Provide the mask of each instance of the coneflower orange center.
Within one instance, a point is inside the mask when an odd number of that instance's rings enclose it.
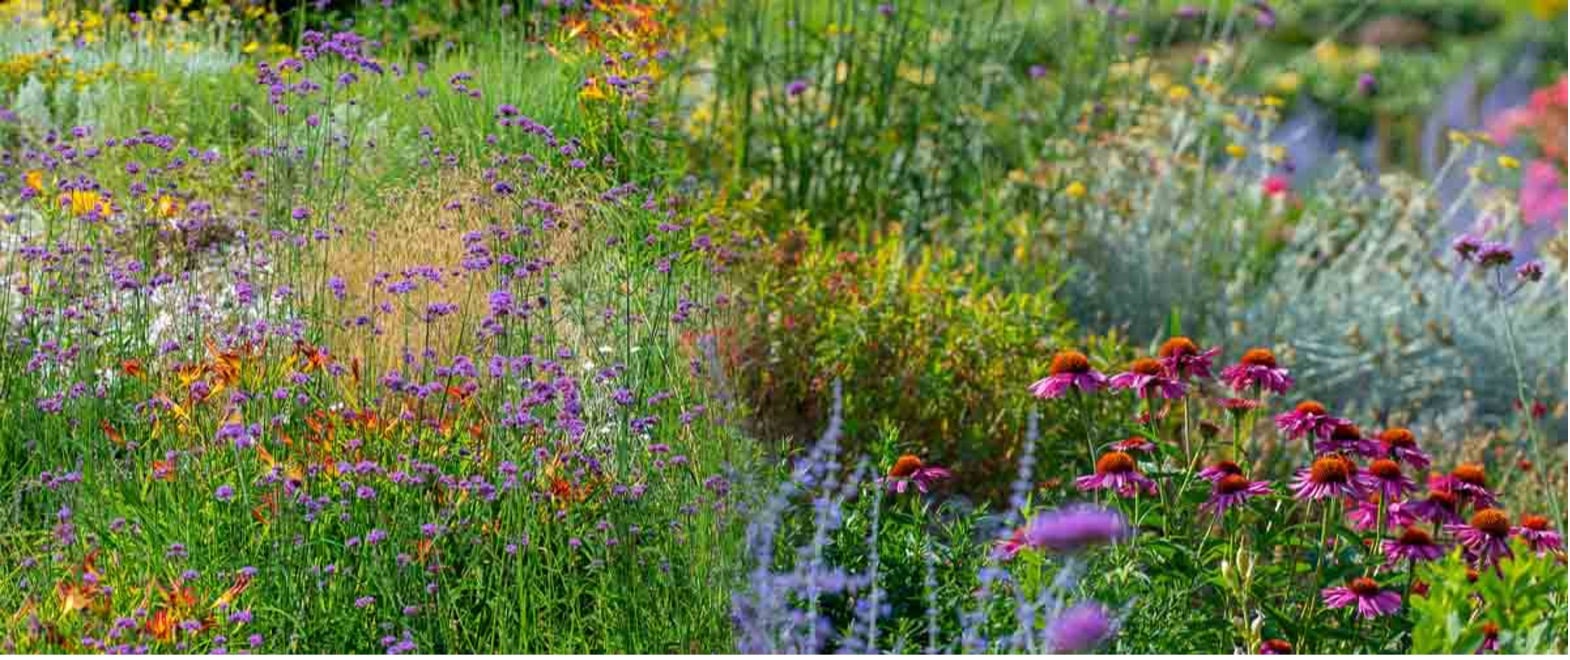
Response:
[[[1361,597],[1371,597],[1377,595],[1380,590],[1378,583],[1373,579],[1365,577],[1358,577],[1352,579],[1348,584],[1349,589]]]
[[[1400,543],[1406,545],[1428,545],[1432,543],[1432,538],[1428,533],[1420,529],[1411,527],[1405,529],[1400,538]]]
[[[1499,626],[1495,623],[1490,621],[1482,624],[1481,629],[1486,638],[1497,638],[1500,631]]]
[[[1199,350],[1196,344],[1187,337],[1179,336],[1170,339],[1163,343],[1158,352],[1158,357],[1167,358],[1185,356],[1198,354]]]
[[[916,456],[907,454],[899,457],[889,471],[889,477],[901,478],[908,477],[923,466],[923,462]]]
[[[1135,460],[1128,454],[1121,452],[1111,452],[1103,455],[1096,463],[1096,473],[1101,474],[1111,474],[1133,472],[1136,467]]]
[[[1549,521],[1546,517],[1535,515],[1525,515],[1522,519],[1521,524],[1524,528],[1535,531],[1546,531],[1549,525]]]
[[[1259,366],[1271,368],[1276,368],[1277,364],[1276,358],[1272,352],[1267,349],[1261,348],[1253,348],[1245,352],[1240,360],[1240,363],[1251,366]]]
[[[1213,469],[1223,474],[1241,474],[1242,470],[1238,464],[1229,460],[1222,460],[1213,465]]]
[[[1462,464],[1453,471],[1451,476],[1460,481],[1468,484],[1480,487],[1486,487],[1486,474],[1484,470],[1480,465],[1474,464]]]
[[[1510,521],[1507,514],[1497,509],[1484,509],[1474,514],[1471,520],[1471,526],[1476,529],[1496,538],[1502,538],[1509,534],[1510,526]]]
[[[1245,490],[1249,487],[1251,482],[1245,477],[1240,474],[1229,474],[1216,481],[1216,490],[1222,494],[1234,494]]]
[[[1161,373],[1162,367],[1159,361],[1149,358],[1141,358],[1133,361],[1129,367],[1129,371],[1137,374],[1155,376]]]
[[[1347,462],[1339,456],[1327,456],[1315,460],[1311,468],[1311,479],[1318,483],[1346,483],[1350,475]]]
[[[1328,412],[1320,402],[1312,400],[1305,400],[1295,406],[1295,411],[1303,414],[1324,415]]]
[[[1053,357],[1048,374],[1055,375],[1070,373],[1085,373],[1091,370],[1090,362],[1085,355],[1076,351],[1060,351]]]
[[[1368,471],[1380,479],[1389,480],[1399,479],[1402,475],[1401,469],[1398,463],[1392,460],[1386,459],[1379,459],[1369,464]]]
[[[1380,440],[1391,447],[1397,447],[1410,448],[1415,446],[1415,436],[1410,430],[1403,428],[1393,428],[1385,431],[1380,435]]]

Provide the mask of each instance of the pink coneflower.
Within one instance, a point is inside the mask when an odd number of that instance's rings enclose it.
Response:
[[[1094,392],[1106,386],[1108,379],[1101,373],[1091,368],[1088,358],[1083,354],[1076,351],[1067,350],[1056,353],[1050,364],[1048,377],[1038,380],[1029,387],[1032,395],[1041,399],[1054,399],[1062,396],[1072,389],[1087,393]]]
[[[1285,640],[1272,638],[1262,641],[1258,651],[1259,655],[1279,655],[1294,654],[1294,649],[1291,643]]]
[[[1142,490],[1153,495],[1156,491],[1155,482],[1139,472],[1134,458],[1125,452],[1108,452],[1096,461],[1095,474],[1078,477],[1075,482],[1079,490],[1112,490],[1121,496],[1128,497],[1136,495]]]
[[[947,479],[951,476],[951,472],[941,467],[925,465],[920,458],[908,454],[899,457],[889,471],[886,486],[891,493],[904,494],[912,484],[920,493],[928,493],[931,487],[938,482]]]
[[[1319,454],[1329,454],[1334,453],[1355,454],[1366,457],[1375,457],[1380,455],[1378,443],[1366,437],[1357,425],[1341,420],[1343,422],[1333,427],[1328,437],[1314,443],[1314,451]]]
[[[1535,553],[1541,555],[1549,551],[1557,551],[1563,549],[1562,538],[1560,534],[1550,529],[1550,521],[1546,517],[1535,515],[1524,515],[1521,519],[1521,525],[1513,529],[1514,534],[1524,540]]]
[[[1267,495],[1272,492],[1269,483],[1265,481],[1252,481],[1240,474],[1230,474],[1222,477],[1214,482],[1211,497],[1200,507],[1202,511],[1209,511],[1218,517],[1223,516],[1229,508],[1243,504],[1253,496]]]
[[[1322,439],[1328,439],[1333,431],[1339,424],[1350,423],[1346,420],[1329,415],[1324,406],[1317,401],[1305,400],[1296,405],[1293,410],[1278,415],[1275,419],[1276,427],[1290,439],[1296,439],[1309,435]]]
[[[1418,470],[1426,470],[1431,463],[1431,458],[1417,446],[1414,434],[1409,429],[1396,427],[1386,430],[1380,434],[1378,438],[1383,454],[1388,457],[1403,462]]]
[[[1339,455],[1332,455],[1317,458],[1310,467],[1299,471],[1292,485],[1295,497],[1301,500],[1321,500],[1343,497],[1363,499],[1365,492],[1358,478],[1356,466],[1351,460]]]
[[[1159,349],[1157,355],[1161,363],[1166,369],[1168,373],[1178,378],[1212,378],[1211,365],[1214,358],[1221,351],[1219,347],[1201,350],[1190,338],[1179,336],[1167,340]]]
[[[1364,485],[1371,490],[1382,495],[1386,501],[1394,501],[1402,499],[1405,494],[1416,490],[1416,484],[1402,472],[1400,465],[1396,461],[1389,459],[1378,459],[1371,462],[1361,475]]]
[[[1409,502],[1404,506],[1410,513],[1418,518],[1435,524],[1444,525],[1459,523],[1462,519],[1459,512],[1460,508],[1459,498],[1450,490],[1435,487],[1435,480],[1431,480],[1429,492],[1424,499]]]
[[[1226,412],[1228,416],[1236,420],[1262,405],[1260,401],[1253,399],[1232,397],[1234,398],[1229,398],[1215,399],[1214,404]]]
[[[1499,636],[1500,630],[1498,625],[1494,622],[1488,621],[1481,624],[1481,630],[1483,634],[1483,639],[1476,654],[1480,654],[1497,651],[1499,646]]]
[[[1220,374],[1221,379],[1226,382],[1231,389],[1237,392],[1244,392],[1255,386],[1279,394],[1284,394],[1293,386],[1293,380],[1287,371],[1278,367],[1276,359],[1272,352],[1263,348],[1253,348],[1245,352],[1238,363],[1224,368]]]
[[[1131,436],[1131,437],[1113,444],[1111,448],[1117,451],[1128,452],[1152,453],[1155,449],[1155,444],[1145,438],[1138,436]]]
[[[1400,536],[1383,542],[1383,551],[1389,564],[1396,564],[1405,561],[1419,562],[1436,560],[1444,555],[1445,547],[1435,542],[1429,533],[1414,527],[1407,527]]]
[[[1264,179],[1261,184],[1261,188],[1264,194],[1269,197],[1277,197],[1286,194],[1290,189],[1290,182],[1285,176],[1278,174],[1272,174]]]
[[[993,557],[1001,561],[1007,561],[1013,559],[1022,549],[1028,545],[1026,538],[1026,527],[1015,528],[1009,538],[997,542],[994,548]]]
[[[1445,527],[1446,531],[1453,533],[1472,559],[1480,563],[1496,563],[1500,558],[1512,556],[1507,540],[1512,528],[1508,514],[1498,509],[1486,508],[1476,512],[1468,524],[1452,524]]]
[[[1213,483],[1229,475],[1242,475],[1242,468],[1235,462],[1227,460],[1221,460],[1214,464],[1204,468],[1197,474],[1202,478],[1210,481]]]
[[[1393,614],[1399,611],[1402,605],[1400,593],[1390,590],[1382,589],[1376,581],[1367,577],[1357,577],[1350,580],[1346,586],[1322,589],[1322,594],[1325,605],[1330,608],[1343,608],[1355,605],[1358,613],[1363,617],[1370,619]]]
[[[1497,499],[1487,487],[1487,477],[1484,468],[1479,464],[1468,463],[1457,466],[1450,475],[1439,478],[1438,483],[1445,489],[1453,492],[1460,498],[1462,505],[1470,503],[1479,508],[1490,508],[1497,505]],[[1435,483],[1431,481],[1431,488]]]
[[[1135,391],[1139,398],[1147,398],[1154,396],[1165,399],[1173,399],[1182,397],[1186,386],[1180,381],[1166,375],[1164,367],[1158,360],[1150,358],[1141,358],[1132,362],[1127,371],[1113,376],[1109,382],[1111,389],[1126,389]]]
[[[1379,516],[1382,504],[1377,494],[1372,494],[1358,501],[1348,510],[1347,516],[1356,531],[1374,530],[1379,524]],[[1384,507],[1384,521],[1385,529],[1393,529],[1409,525],[1416,521],[1416,517],[1408,510],[1403,502],[1392,502]]]

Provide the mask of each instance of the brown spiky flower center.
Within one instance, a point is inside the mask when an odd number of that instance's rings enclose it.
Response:
[[[1049,368],[1049,375],[1073,374],[1088,373],[1091,369],[1090,362],[1084,354],[1076,351],[1068,350],[1061,351],[1054,355]]]
[[[1302,414],[1323,415],[1327,414],[1327,410],[1320,402],[1312,400],[1305,400],[1295,406],[1295,411]]]
[[[1478,487],[1486,487],[1487,481],[1485,472],[1482,466],[1475,464],[1462,464],[1453,471],[1451,476],[1460,481]]]
[[[1332,440],[1348,441],[1357,440],[1362,438],[1362,431],[1356,424],[1338,424],[1333,429],[1331,435]]]
[[[1520,524],[1526,529],[1536,531],[1546,531],[1549,527],[1549,519],[1543,516],[1533,515],[1524,515]]]
[[[1193,341],[1186,337],[1178,336],[1170,339],[1163,343],[1158,351],[1158,356],[1164,358],[1181,357],[1199,354],[1199,348]]]
[[[1162,371],[1162,366],[1159,361],[1151,358],[1141,358],[1133,361],[1129,367],[1129,371],[1133,373],[1150,376],[1154,376],[1159,375]]]
[[[1213,469],[1225,475],[1235,475],[1243,473],[1240,467],[1236,462],[1228,460],[1223,460],[1214,464]]]
[[[1314,482],[1323,484],[1334,483],[1338,484],[1347,483],[1350,476],[1349,464],[1346,460],[1338,456],[1327,456],[1315,460],[1311,468],[1311,478]]]
[[[1375,580],[1365,577],[1357,577],[1349,581],[1348,588],[1360,597],[1371,597],[1377,595],[1380,591],[1380,586]]]
[[[1385,480],[1396,480],[1402,478],[1402,472],[1399,464],[1392,460],[1386,459],[1378,459],[1369,464],[1368,471],[1380,479]]]
[[[1426,532],[1418,528],[1412,527],[1407,527],[1402,534],[1399,541],[1403,545],[1428,545],[1432,544],[1432,537]]]
[[[889,471],[889,477],[902,478],[908,477],[923,466],[922,460],[916,456],[907,454],[899,457]]]
[[[1446,490],[1432,490],[1428,496],[1428,501],[1439,505],[1443,507],[1447,510],[1454,511],[1457,505],[1458,499],[1452,491]]]
[[[1502,538],[1508,535],[1510,528],[1510,521],[1508,515],[1497,509],[1484,509],[1475,513],[1471,520],[1471,526],[1476,529],[1496,538]]]
[[[1245,352],[1239,361],[1244,365],[1267,367],[1272,369],[1277,367],[1277,361],[1275,356],[1270,350],[1262,348],[1252,348]]]
[[[1137,466],[1132,456],[1123,452],[1109,452],[1100,457],[1096,464],[1096,473],[1101,474],[1116,474],[1133,472]]]
[[[1232,494],[1244,491],[1252,484],[1248,479],[1240,474],[1229,474],[1216,481],[1216,489],[1219,494]]]
[[[1380,440],[1387,445],[1392,447],[1413,448],[1416,444],[1414,435],[1410,430],[1403,428],[1394,428],[1384,431],[1380,436]]]
[[[1491,621],[1482,623],[1481,629],[1487,639],[1488,638],[1493,639],[1498,637],[1500,630],[1499,625]]]

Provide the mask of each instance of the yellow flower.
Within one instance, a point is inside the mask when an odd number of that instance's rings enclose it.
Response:
[[[24,174],[24,187],[40,193],[43,189],[43,172],[39,170],[30,170]]]
[[[1299,88],[1301,84],[1301,75],[1296,72],[1288,71],[1276,75],[1273,81],[1273,87],[1278,91],[1287,94],[1295,93]]]
[[[255,40],[251,40],[241,48],[241,52],[248,55],[256,52],[259,48],[259,43]]]
[[[169,195],[160,195],[151,204],[152,210],[156,216],[163,219],[167,219],[175,216],[180,210],[180,204],[179,200]]]
[[[1226,145],[1225,149],[1226,153],[1233,158],[1238,159],[1243,158],[1247,152],[1246,148],[1236,143]]]
[[[1336,64],[1341,58],[1340,48],[1333,41],[1322,41],[1315,45],[1312,51],[1315,58],[1319,63],[1329,65]]]
[[[1459,146],[1466,146],[1470,144],[1471,140],[1470,136],[1466,133],[1462,131],[1452,129],[1449,131],[1448,136],[1449,141]]]
[[[1502,169],[1513,170],[1520,168],[1520,163],[1518,159],[1507,155],[1500,155],[1497,159],[1497,163]]]
[[[1264,149],[1265,158],[1274,163],[1285,162],[1287,154],[1286,149],[1283,145],[1270,145]]]
[[[1065,189],[1065,194],[1071,199],[1079,199],[1084,197],[1087,193],[1087,187],[1081,182],[1076,180],[1070,183]]]
[[[1174,102],[1181,102],[1187,100],[1191,95],[1189,88],[1182,85],[1176,85],[1167,90],[1167,97]]]
[[[72,215],[78,217],[86,217],[95,212],[102,217],[109,215],[110,209],[106,201],[95,191],[74,190],[61,197],[61,206],[69,210]]]

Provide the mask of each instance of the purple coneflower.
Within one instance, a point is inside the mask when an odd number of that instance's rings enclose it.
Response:
[[[951,472],[941,467],[925,465],[920,458],[909,454],[899,457],[889,471],[886,486],[890,492],[904,494],[912,483],[920,493],[928,493],[931,487],[938,482],[947,479],[951,476]]]
[[[1258,651],[1259,655],[1279,655],[1294,654],[1293,645],[1285,640],[1272,638],[1262,641]]]
[[[994,558],[1001,561],[1007,561],[1013,559],[1022,549],[1028,545],[1025,526],[1015,529],[1008,539],[1001,540],[996,543],[993,553]]]
[[[1131,437],[1113,444],[1112,449],[1123,452],[1129,452],[1152,453],[1155,449],[1155,444],[1145,438],[1138,436],[1131,436]]]
[[[1087,393],[1097,391],[1107,385],[1107,378],[1101,373],[1092,369],[1088,358],[1083,354],[1076,351],[1068,350],[1055,354],[1050,364],[1048,377],[1038,380],[1030,386],[1031,393],[1036,397],[1042,399],[1053,399],[1061,397],[1071,389]]]
[[[1211,497],[1201,505],[1201,510],[1212,512],[1217,517],[1223,516],[1231,507],[1240,505],[1255,496],[1271,494],[1270,484],[1265,481],[1252,481],[1240,474],[1228,474],[1215,481]]]
[[[1110,637],[1114,630],[1114,622],[1110,612],[1101,603],[1091,602],[1083,602],[1072,606],[1059,613],[1047,627],[1046,635],[1053,653],[1076,654],[1090,651]]]
[[[1487,476],[1483,466],[1476,464],[1468,463],[1457,466],[1450,475],[1441,477],[1437,480],[1431,480],[1430,487],[1434,487],[1436,481],[1444,489],[1454,492],[1463,504],[1472,504],[1479,508],[1490,508],[1497,505],[1497,498],[1487,487]]]
[[[1371,494],[1355,503],[1357,504],[1347,512],[1347,517],[1351,520],[1353,528],[1358,531],[1367,531],[1375,529],[1380,523],[1381,500],[1377,494]],[[1385,529],[1394,529],[1414,523],[1416,519],[1403,502],[1392,502],[1384,507],[1384,521]]]
[[[1123,452],[1109,452],[1101,456],[1096,462],[1094,474],[1079,477],[1074,481],[1080,490],[1112,490],[1122,497],[1136,496],[1141,490],[1151,494],[1156,492],[1155,482],[1139,472],[1134,457]]]
[[[1435,524],[1444,525],[1459,523],[1462,519],[1459,513],[1460,507],[1459,499],[1455,493],[1447,489],[1436,487],[1440,480],[1430,480],[1430,490],[1424,499],[1407,502],[1405,508],[1415,517]]]
[[[1310,468],[1300,469],[1292,485],[1295,497],[1301,500],[1321,500],[1344,497],[1362,500],[1365,494],[1358,478],[1356,465],[1348,458],[1338,455],[1330,455],[1315,459]]]
[[[1314,443],[1314,452],[1322,455],[1331,453],[1354,454],[1366,457],[1375,457],[1380,455],[1378,443],[1366,437],[1358,426],[1342,419],[1342,423],[1333,427],[1328,437]]]
[[[1364,485],[1371,490],[1382,495],[1386,501],[1394,501],[1402,499],[1408,493],[1416,490],[1416,484],[1402,472],[1400,465],[1396,461],[1389,459],[1378,459],[1371,462],[1361,475]]]
[[[1220,347],[1202,350],[1193,341],[1186,337],[1178,336],[1167,340],[1158,350],[1158,359],[1168,372],[1178,378],[1212,378],[1211,365],[1214,358],[1220,351]]]
[[[1431,463],[1430,457],[1418,447],[1413,433],[1409,429],[1397,427],[1386,430],[1379,435],[1379,441],[1383,455],[1405,463],[1416,469],[1426,470]]]
[[[1447,525],[1444,529],[1454,534],[1467,553],[1475,562],[1493,564],[1503,557],[1508,557],[1512,555],[1508,543],[1508,537],[1512,529],[1510,520],[1507,514],[1499,509],[1487,508],[1475,512],[1468,524],[1457,524]]]
[[[1235,462],[1227,460],[1222,460],[1210,466],[1204,468],[1197,474],[1202,478],[1210,481],[1214,483],[1227,476],[1232,475],[1242,475],[1241,467]]]
[[[1436,560],[1444,555],[1445,548],[1434,541],[1430,534],[1418,528],[1408,526],[1399,537],[1388,539],[1383,542],[1383,551],[1389,564],[1393,565],[1404,561],[1419,562]]]
[[[1167,376],[1160,361],[1150,358],[1141,358],[1132,362],[1127,371],[1113,376],[1109,381],[1110,389],[1126,389],[1135,391],[1139,398],[1148,398],[1153,395],[1165,399],[1181,398],[1186,388],[1182,382]]]
[[[1350,580],[1346,586],[1322,589],[1322,594],[1325,605],[1330,608],[1343,608],[1355,605],[1358,612],[1362,617],[1370,619],[1393,614],[1401,610],[1401,595],[1395,591],[1382,589],[1376,581],[1367,577],[1357,577]]]
[[[1547,517],[1535,515],[1524,515],[1521,519],[1521,525],[1513,529],[1514,534],[1524,540],[1535,553],[1541,555],[1548,551],[1557,551],[1562,550],[1563,546],[1560,534],[1550,529],[1550,522]]]
[[[1253,348],[1245,352],[1238,363],[1224,368],[1220,374],[1221,379],[1226,382],[1231,389],[1237,392],[1244,392],[1255,386],[1279,394],[1284,394],[1293,386],[1293,380],[1287,370],[1278,367],[1276,358],[1272,352],[1263,348]]]
[[[1131,535],[1131,530],[1122,514],[1115,509],[1085,504],[1078,504],[1044,512],[1035,516],[1025,528],[1024,537],[1026,544],[1034,548],[1047,549],[1059,552],[1075,552],[1088,547],[1113,543],[1124,539]]]
[[[1306,400],[1301,402],[1290,411],[1278,415],[1275,419],[1276,427],[1290,439],[1294,440],[1309,435],[1322,439],[1328,439],[1335,428],[1339,425],[1348,423],[1346,420],[1329,415],[1324,406],[1317,401]]]

